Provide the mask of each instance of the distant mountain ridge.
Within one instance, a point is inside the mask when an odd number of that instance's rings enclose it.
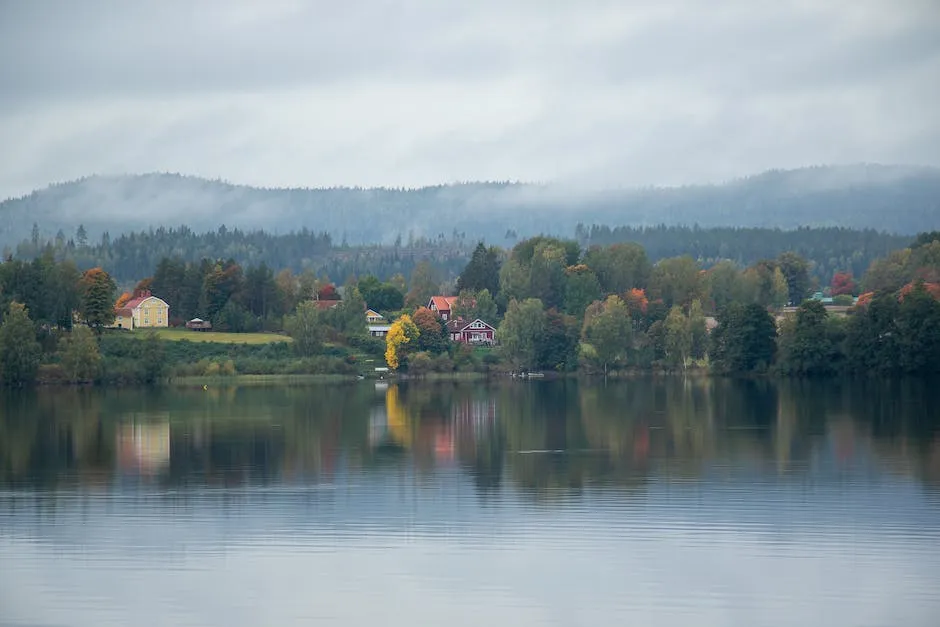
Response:
[[[457,232],[499,244],[510,238],[546,233],[572,236],[578,223],[639,226],[661,224],[793,228],[801,226],[837,226],[910,234],[940,228],[940,169],[931,167],[867,165],[821,166],[789,170],[774,170],[720,184],[630,189],[586,190],[571,186],[518,183],[462,183],[411,189],[373,188],[269,189],[166,173],[90,177],[58,184],[0,203],[0,246],[12,246],[29,236],[35,222],[45,238],[60,232],[71,238],[81,223],[93,241],[106,231],[113,235],[135,230],[184,224],[197,232],[217,229],[221,225],[279,233],[305,228],[328,232],[338,241],[357,243],[391,243],[396,237],[423,236],[432,238]]]

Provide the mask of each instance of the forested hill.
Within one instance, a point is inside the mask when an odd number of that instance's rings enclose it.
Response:
[[[28,237],[35,222],[43,238],[53,238],[60,230],[69,238],[81,223],[93,241],[106,231],[113,236],[130,231],[183,224],[198,232],[218,229],[219,225],[284,233],[305,228],[330,234],[337,242],[391,244],[395,239],[452,237],[457,232],[469,240],[483,239],[499,245],[539,233],[566,235],[572,233],[578,223],[638,226],[664,224],[752,227],[836,226],[910,234],[940,227],[940,169],[893,166],[861,165],[773,171],[720,185],[597,191],[577,191],[563,186],[504,183],[470,183],[411,189],[262,189],[172,174],[153,174],[87,178],[51,186],[24,197],[0,202],[0,246],[11,246]]]

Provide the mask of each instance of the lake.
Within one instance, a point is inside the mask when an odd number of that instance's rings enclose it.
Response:
[[[940,616],[940,400],[936,381],[785,382],[676,377],[587,382],[559,381],[377,384],[373,382],[286,387],[172,388],[157,390],[48,389],[0,392],[0,626],[205,625],[667,625],[935,626]]]

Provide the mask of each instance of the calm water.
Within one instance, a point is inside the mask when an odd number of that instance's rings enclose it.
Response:
[[[327,386],[149,391],[46,390],[0,396],[0,625],[600,625],[866,625],[933,626],[940,624],[940,394],[925,382],[792,384],[668,379],[580,385],[574,382],[376,385],[369,383]]]

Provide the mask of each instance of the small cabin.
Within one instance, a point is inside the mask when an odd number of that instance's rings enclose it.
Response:
[[[186,328],[195,331],[209,331],[212,329],[212,325],[210,321],[205,320],[198,318],[194,318],[186,323]]]

